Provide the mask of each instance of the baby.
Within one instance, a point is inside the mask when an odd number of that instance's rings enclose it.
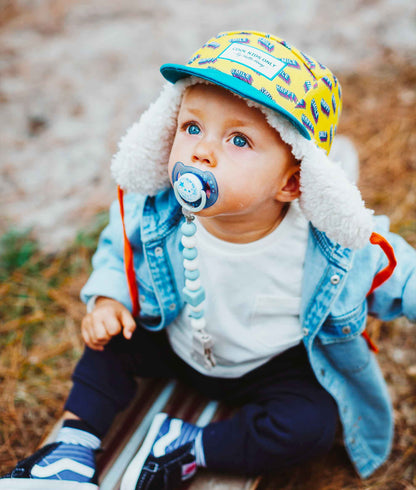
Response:
[[[341,111],[341,87],[329,69],[277,37],[251,31],[223,33],[208,41],[185,65],[163,65],[161,71],[168,82],[158,99],[124,137],[111,168],[119,187],[119,208],[113,204],[108,227],[103,231],[93,262],[94,270],[81,294],[89,310],[82,323],[82,334],[87,346],[73,376],[74,385],[66,403],[63,427],[54,443],[40,449],[0,480],[0,488],[97,489],[94,453],[116,416],[134,397],[137,377],[174,377],[182,380],[207,396],[238,407],[233,416],[201,428],[162,413],[155,417],[144,443],[127,468],[120,489],[175,489],[194,475],[198,467],[255,475],[301,464],[331,448],[339,419],[342,425],[346,449],[360,477],[370,476],[388,457],[393,434],[392,409],[387,389],[372,351],[376,349],[365,331],[367,313],[388,319],[402,315],[416,319],[416,253],[403,239],[388,232],[385,218],[375,219],[341,169],[328,158]]]

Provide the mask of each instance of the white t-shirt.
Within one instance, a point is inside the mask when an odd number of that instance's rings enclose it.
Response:
[[[308,233],[308,224],[300,210],[298,203],[294,201],[278,227],[268,235],[254,242],[239,244],[223,241],[208,233],[197,220],[197,246],[200,265],[200,278],[206,292],[205,313],[207,324],[206,331],[213,337],[214,343],[213,351],[218,365],[208,371],[191,357],[192,345],[192,330],[186,306],[179,317],[166,328],[171,345],[178,356],[195,369],[206,375],[220,377],[239,377],[263,364],[276,355],[300,343],[303,335],[299,318],[302,276]]]

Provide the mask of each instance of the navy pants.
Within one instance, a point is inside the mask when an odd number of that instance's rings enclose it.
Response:
[[[224,401],[239,407],[234,416],[225,420],[209,424],[203,431],[203,444],[207,466],[212,469],[230,471],[253,475],[296,465],[329,450],[334,440],[338,419],[337,407],[333,399],[320,385],[313,374],[303,345],[292,348],[262,366],[239,378],[225,379],[202,375],[183,362],[171,349],[165,332],[150,332],[138,327],[131,340],[127,341],[121,336],[114,337],[103,351],[94,351],[87,347],[73,374],[74,385],[64,408],[76,414],[102,436],[106,433],[118,412],[126,407],[136,392],[135,376],[148,377],[178,378],[210,398]]]

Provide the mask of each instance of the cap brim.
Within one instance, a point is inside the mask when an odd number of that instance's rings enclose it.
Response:
[[[244,98],[248,98],[277,112],[291,122],[300,133],[300,134],[310,141],[311,137],[310,134],[302,124],[288,112],[264,94],[244,81],[222,72],[213,68],[193,68],[185,65],[173,64],[165,64],[161,66],[160,70],[164,78],[170,82],[175,83],[179,80],[191,76],[201,78],[223,87]]]

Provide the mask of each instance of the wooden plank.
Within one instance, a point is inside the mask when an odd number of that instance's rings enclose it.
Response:
[[[108,438],[114,443],[104,451],[101,458],[97,458],[97,467],[100,477],[99,481],[101,490],[111,490],[116,489],[126,468],[137,452],[146,435],[148,429],[155,415],[164,409],[164,408],[175,387],[175,383],[171,382],[158,391],[155,399],[149,400],[149,390],[143,390],[136,399],[134,405],[111,430],[108,436],[104,442],[104,449]],[[153,396],[156,390],[153,390]],[[106,459],[105,463],[102,462]]]

